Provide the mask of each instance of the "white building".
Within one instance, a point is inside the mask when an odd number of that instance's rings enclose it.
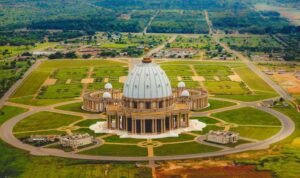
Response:
[[[64,147],[70,147],[74,149],[75,149],[82,146],[88,145],[93,143],[93,137],[87,133],[85,134],[78,134],[74,135],[62,136],[60,139],[60,144]]]
[[[237,143],[239,139],[239,134],[234,132],[226,131],[212,131],[212,130],[207,133],[206,136],[206,141],[212,142],[220,144],[224,144]]]

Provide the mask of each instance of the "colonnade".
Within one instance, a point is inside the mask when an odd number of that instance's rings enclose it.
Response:
[[[189,117],[188,113],[184,113],[184,114],[181,113],[179,114],[169,116],[154,118],[149,119],[145,118],[135,118],[123,116],[113,115],[108,115],[107,125],[108,129],[117,130],[127,131],[128,133],[137,134],[154,134],[165,133],[165,132],[181,128],[185,128],[189,126]]]

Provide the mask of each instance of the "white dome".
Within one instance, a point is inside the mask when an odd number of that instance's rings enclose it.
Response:
[[[112,98],[111,94],[108,92],[104,92],[103,94],[103,98]]]
[[[106,83],[104,87],[106,89],[112,89],[113,87],[111,83]]]
[[[183,92],[182,90],[181,96],[184,97],[189,97],[190,95],[189,91],[188,90],[184,90]]]
[[[129,74],[124,86],[123,95],[124,96],[130,98],[141,99],[145,99],[160,98],[172,96],[172,91],[170,82],[164,71],[161,69],[159,65],[152,63],[138,63]]]
[[[185,83],[181,81],[181,82],[178,83],[177,87],[180,88],[185,88],[186,87]]]

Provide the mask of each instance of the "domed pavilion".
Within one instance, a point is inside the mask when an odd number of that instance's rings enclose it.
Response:
[[[124,131],[130,134],[159,134],[178,129],[189,127],[189,114],[191,110],[199,110],[208,106],[208,94],[206,90],[202,89],[187,89],[184,82],[179,82],[177,88],[172,89],[170,81],[165,73],[160,66],[152,62],[150,58],[144,58],[141,63],[138,64],[130,71],[122,91],[113,89],[113,86],[108,82],[102,90],[85,94],[82,108],[87,111],[96,112],[105,112],[107,116],[107,129],[112,130]]]

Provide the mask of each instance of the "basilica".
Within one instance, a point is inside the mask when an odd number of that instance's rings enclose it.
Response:
[[[122,91],[114,89],[110,83],[105,84],[105,89],[88,93],[84,95],[82,109],[87,111],[100,113],[103,112],[107,115],[107,129],[112,130],[123,131],[129,134],[143,135],[144,134],[162,134],[174,130],[189,127],[189,113],[193,110],[200,110],[208,106],[208,94],[206,90],[202,89],[187,89],[184,82],[179,82],[176,88],[172,89],[170,81],[165,73],[158,64],[155,64],[149,57],[145,58],[130,71]]]

